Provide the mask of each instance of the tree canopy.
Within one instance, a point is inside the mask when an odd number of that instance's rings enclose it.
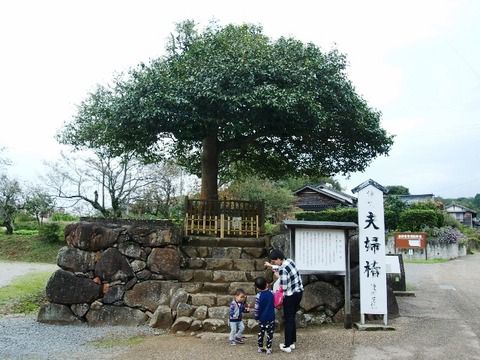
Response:
[[[371,108],[355,90],[346,73],[346,57],[335,49],[324,53],[315,45],[284,37],[273,40],[264,35],[261,27],[250,25],[228,25],[224,27],[212,24],[200,33],[193,22],[187,21],[178,25],[168,44],[165,56],[137,66],[123,77],[117,77],[111,85],[99,87],[84,100],[73,120],[64,127],[59,137],[61,142],[87,148],[106,147],[115,154],[132,150],[147,159],[164,156],[173,158],[190,172],[202,176],[201,197],[214,200],[217,196],[218,177],[233,178],[239,174],[246,175],[253,174],[274,179],[289,175],[310,176],[326,176],[338,173],[346,174],[364,170],[373,158],[388,153],[394,139],[380,126],[380,112]]]

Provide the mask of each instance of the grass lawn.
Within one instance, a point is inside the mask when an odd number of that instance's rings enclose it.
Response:
[[[38,262],[55,264],[57,255],[60,248],[66,244],[63,242],[59,242],[51,243],[43,241],[36,235],[15,234],[11,235],[0,234],[0,260],[18,261],[27,262]]]
[[[40,272],[38,273],[32,273],[21,276],[13,280],[9,285],[0,288],[0,315],[16,313],[28,313],[37,312],[40,306],[45,300],[45,294],[44,294],[46,283],[51,275],[51,272]]]
[[[404,263],[421,264],[431,264],[440,263],[444,263],[450,261],[447,259],[430,259],[424,260],[426,259],[415,259],[409,260],[404,258]]]

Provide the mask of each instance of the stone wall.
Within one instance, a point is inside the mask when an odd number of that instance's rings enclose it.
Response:
[[[255,293],[253,282],[257,276],[264,276],[272,282],[272,272],[265,270],[264,264],[269,246],[286,249],[288,233],[272,238],[249,238],[223,239],[199,237],[182,238],[180,229],[168,221],[126,221],[115,223],[109,220],[97,221],[89,220],[69,225],[65,230],[66,246],[59,251],[57,262],[60,268],[50,278],[46,287],[46,293],[49,303],[41,307],[38,316],[40,322],[63,324],[86,323],[90,325],[137,325],[148,324],[153,327],[169,328],[173,331],[228,331],[228,306],[237,288],[243,288],[248,296],[248,302],[253,306]],[[343,321],[343,277],[312,275],[303,277],[305,290],[298,316],[299,326]],[[356,237],[352,235],[352,313],[355,321],[358,317],[358,255]],[[245,315],[247,331],[257,331],[257,325],[252,313]],[[282,315],[280,310],[277,317],[280,323]]]
[[[87,322],[92,325],[104,324],[117,325],[140,325],[152,318],[159,305],[168,306],[185,295],[178,282],[182,257],[178,247],[181,241],[181,235],[179,229],[169,222],[137,222],[124,225],[105,222],[81,222],[69,225],[65,230],[65,237],[67,245],[60,250],[56,261],[60,268],[50,278],[46,287],[46,295],[50,303],[41,307],[38,316],[38,321],[50,323],[68,323]]]
[[[426,255],[425,250],[421,249],[414,249],[410,254],[408,249],[399,249],[395,250],[394,245],[394,238],[390,236],[387,240],[387,254],[396,254],[394,253],[402,254],[404,260],[414,260],[437,259],[454,259],[462,256],[466,256],[466,246],[462,244],[441,244],[435,243],[431,244],[427,242]]]

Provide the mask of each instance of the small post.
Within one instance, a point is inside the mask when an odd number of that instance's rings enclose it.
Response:
[[[220,216],[220,238],[224,238],[224,215],[223,212]]]

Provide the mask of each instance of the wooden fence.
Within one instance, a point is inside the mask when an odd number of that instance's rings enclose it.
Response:
[[[213,236],[222,238],[227,237],[258,237],[264,233],[264,203],[260,201],[255,202],[235,200],[206,200],[190,199],[186,198],[185,209],[185,235],[202,235]]]

